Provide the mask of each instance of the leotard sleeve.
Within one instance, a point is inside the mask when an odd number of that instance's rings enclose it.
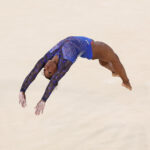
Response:
[[[38,61],[34,67],[31,71],[27,76],[24,81],[21,87],[20,91],[25,92],[26,91],[28,87],[36,77],[41,70],[47,62],[47,61],[51,59],[53,55],[48,51],[43,57],[39,60]]]
[[[42,98],[42,100],[46,102],[48,98],[52,92],[53,90],[57,85],[59,80],[64,76],[71,66],[72,64],[73,63],[68,60],[64,59],[62,60],[61,60],[59,64],[60,64],[60,65],[57,71],[56,72],[52,77],[48,85]]]

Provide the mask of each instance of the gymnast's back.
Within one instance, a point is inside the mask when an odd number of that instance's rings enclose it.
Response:
[[[54,47],[49,50],[50,52],[51,53],[52,53],[57,50],[58,51],[57,53],[62,50],[63,55],[64,59],[70,60],[73,64],[75,62],[78,56],[89,59],[92,59],[92,50],[91,43],[93,40],[87,37],[81,36],[70,36],[66,38],[57,43]]]

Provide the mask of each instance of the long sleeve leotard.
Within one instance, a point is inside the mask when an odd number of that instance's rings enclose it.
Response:
[[[52,77],[48,85],[42,98],[43,101],[46,101],[58,83],[59,80],[64,76],[71,66],[76,60],[77,57],[80,56],[84,58],[91,59],[92,59],[92,55],[91,44],[92,39],[86,38],[87,37],[82,37],[76,36],[78,37],[72,36],[66,38],[63,40],[62,40],[51,49],[39,60],[31,71],[27,76],[24,81],[21,87],[20,91],[25,92],[30,84],[35,79],[38,74],[48,61],[48,60],[52,59],[55,55],[58,55],[59,57],[58,67],[56,72],[55,73]]]

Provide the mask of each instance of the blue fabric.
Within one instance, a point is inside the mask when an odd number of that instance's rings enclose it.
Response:
[[[76,36],[80,41],[81,42],[81,46],[82,52],[81,57],[89,59],[92,59],[93,56],[92,51],[91,43],[93,40],[87,37],[80,36]]]
[[[91,43],[92,39],[86,37],[80,36],[71,36],[69,37],[65,38],[67,39],[62,40],[51,49],[50,48],[50,53],[51,53],[57,49],[60,49],[58,48],[62,47],[62,50],[64,58],[72,62],[73,63],[75,62],[78,56],[89,59],[92,59],[92,50]]]
[[[85,37],[77,36],[72,36],[70,37],[65,38],[67,39],[62,40],[52,48],[40,59],[38,61],[34,67],[31,71],[27,76],[24,81],[21,87],[20,91],[25,92],[29,86],[34,80],[38,74],[48,61],[48,60],[52,59],[55,55],[58,55],[59,57],[58,67],[56,72],[52,77],[48,85],[42,98],[43,101],[46,101],[52,92],[55,87],[57,86],[58,82],[68,71],[79,55],[82,57],[89,59],[92,59],[92,55],[91,42],[93,40]]]

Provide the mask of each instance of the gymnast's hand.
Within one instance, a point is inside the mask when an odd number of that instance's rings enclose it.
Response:
[[[41,100],[37,103],[37,104],[35,108],[36,109],[35,112],[36,115],[40,115],[41,112],[42,114],[45,106],[45,102]]]
[[[24,92],[20,92],[19,95],[19,105],[20,103],[23,108],[26,107],[26,96]]]

